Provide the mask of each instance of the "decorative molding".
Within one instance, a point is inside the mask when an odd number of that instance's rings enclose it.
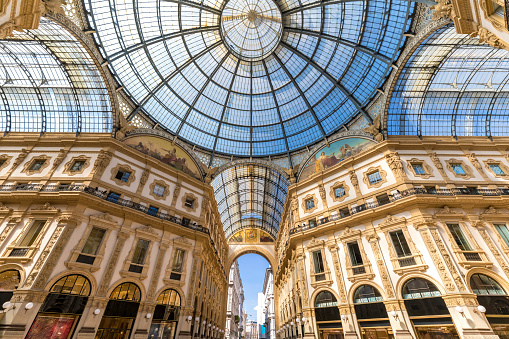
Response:
[[[118,263],[119,255],[124,245],[126,240],[129,236],[129,234],[121,231],[117,235],[117,240],[114,248],[112,252],[104,273],[100,284],[97,293],[98,296],[105,296],[107,292],[110,283],[117,264]]]
[[[135,172],[129,165],[125,164],[117,164],[116,166],[111,169],[111,175],[110,180],[114,181],[116,183],[121,186],[130,186],[130,185],[135,179]],[[115,178],[119,170],[122,170],[131,174],[129,176],[126,182],[119,179]]]
[[[473,177],[473,169],[462,160],[454,159],[456,158],[450,158],[452,159],[445,160],[446,166],[447,169],[457,178],[459,178],[467,180]],[[463,169],[465,173],[466,174],[459,174],[454,171],[452,167],[452,164],[460,164]]]
[[[369,189],[374,188],[378,188],[382,186],[383,184],[387,182],[387,172],[383,170],[381,166],[376,166],[378,167],[371,167],[366,170],[363,174],[363,181]],[[378,171],[379,172],[382,180],[374,184],[371,184],[368,177],[371,174],[376,172]]]
[[[145,168],[142,173],[140,180],[140,188],[143,188],[147,181],[150,174],[150,170],[146,168]]]
[[[346,185],[345,181],[337,181],[331,186],[329,194],[333,200],[333,201],[338,202],[345,200],[349,195],[350,186]],[[344,191],[343,195],[339,197],[336,197],[335,193],[335,189],[343,187]]]
[[[507,31],[507,27],[503,17],[501,17],[495,13],[493,6],[493,1],[489,0],[478,0],[485,19],[492,24],[495,29],[499,31]],[[504,48],[504,44],[503,41],[499,39],[496,35],[488,31],[493,36],[498,40],[500,40],[499,44],[500,47],[496,46],[487,41],[480,41],[482,42],[486,42],[494,47],[498,48]],[[504,1],[500,1],[503,8],[505,13],[505,5]],[[482,29],[487,31],[487,29],[481,26],[478,33],[480,36],[481,29]]]
[[[60,149],[60,151],[57,156],[53,162],[52,169],[53,171],[57,169],[60,164],[62,163],[66,156],[66,152],[64,149]]]
[[[407,167],[408,171],[414,175],[414,176],[419,177],[423,179],[428,179],[433,176],[433,170],[431,166],[423,159],[411,158],[413,159],[408,160],[407,163]],[[414,164],[417,165],[417,164],[421,165],[425,172],[424,174],[420,174],[416,173],[413,166]]]
[[[302,202],[301,206],[305,213],[311,213],[317,209],[318,207],[318,200],[315,194],[309,194],[307,195],[306,195],[302,201]],[[314,203],[314,205],[313,207],[308,209],[307,206],[306,201],[310,200],[311,199],[312,199]]]
[[[175,185],[171,206],[174,207],[175,207],[176,203],[177,200],[181,190],[181,185],[178,181]]]
[[[375,258],[384,289],[386,293],[388,299],[395,298],[395,294],[393,286],[390,280],[389,274],[385,265],[385,261],[381,252],[378,240],[380,238],[375,234],[376,238],[372,236],[369,241],[371,245]]]
[[[381,114],[379,114],[373,121],[373,122],[366,127],[362,129],[363,131],[372,135],[375,141],[379,142],[383,141],[384,138],[382,133],[381,132]]]
[[[47,166],[48,168],[51,158],[51,157],[44,154],[44,155],[35,156],[25,163],[21,172],[26,174],[28,176],[35,174],[41,173]],[[37,162],[38,161],[44,161],[44,162],[39,169],[36,169],[32,170],[31,168],[35,162]]]
[[[69,176],[71,176],[83,173],[85,169],[89,167],[91,158],[84,155],[79,155],[81,156],[72,157],[70,161],[68,161],[64,166],[64,170],[61,172]],[[72,170],[73,164],[77,161],[84,161],[84,163],[81,168],[82,169],[76,170]]]
[[[360,190],[359,184],[356,172],[354,170],[350,170],[349,173],[349,177],[351,182],[355,189],[355,190],[359,192]]]
[[[149,186],[149,195],[151,195],[154,199],[159,200],[164,200],[166,199],[170,192],[169,186],[164,182],[165,181],[155,179]],[[154,193],[153,192],[156,185],[160,185],[158,186],[164,187],[164,191],[162,196],[160,196]]]
[[[1,170],[9,165],[11,160],[13,157],[6,154],[2,154],[1,156],[0,154],[0,162],[3,162],[0,165],[0,170]]]
[[[395,217],[391,215],[387,215],[386,219],[385,219],[379,224],[378,225],[382,230],[393,227],[398,227],[407,225],[406,224],[406,220],[407,220],[404,216],[402,217]]]
[[[109,151],[101,150],[94,164],[94,166],[92,170],[93,174],[99,176],[97,177],[101,177],[107,167],[112,159],[113,153]]]
[[[31,211],[42,211],[59,213],[60,211],[60,209],[56,208],[53,206],[52,206],[50,202],[46,202],[45,204],[39,207],[32,208]]]
[[[459,212],[455,211],[451,209],[447,206],[445,206],[441,209],[437,210],[434,214],[434,216],[435,216],[442,215],[440,216],[447,215],[453,215],[462,214]]]
[[[407,178],[405,173],[403,164],[399,155],[398,152],[392,152],[390,153],[385,155],[386,160],[390,168],[393,172],[397,178],[403,179]]]
[[[31,273],[24,283],[24,287],[29,287],[33,284],[32,288],[37,289],[43,289],[47,283],[52,272],[60,258],[63,250],[77,225],[76,219],[71,218],[63,222],[59,222],[54,232],[33,268]]]
[[[489,159],[484,161],[485,168],[486,168],[488,172],[492,174],[495,177],[505,179],[509,179],[509,167],[505,165],[502,161],[491,159]],[[498,165],[500,169],[505,173],[503,174],[496,174],[493,170],[490,165]]]

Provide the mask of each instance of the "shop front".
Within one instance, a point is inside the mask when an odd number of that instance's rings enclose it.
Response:
[[[368,339],[392,339],[394,336],[386,308],[383,302],[383,298],[377,289],[370,285],[362,285],[355,290],[353,299],[355,311],[362,337]]]
[[[160,294],[157,300],[157,304],[154,311],[152,324],[151,325],[148,338],[151,339],[172,339],[176,338],[179,317],[180,313],[181,299],[179,293],[172,289],[167,289]]]
[[[316,323],[320,339],[342,339],[344,338],[340,314],[336,297],[330,291],[322,291],[315,297],[315,315]]]
[[[418,338],[427,339],[452,339],[459,338],[458,333],[454,325],[448,309],[441,295],[441,293],[435,285],[429,281],[421,278],[411,278],[404,285],[402,291],[405,306]]]

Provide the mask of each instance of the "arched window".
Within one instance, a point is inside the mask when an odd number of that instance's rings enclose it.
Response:
[[[317,322],[324,321],[329,321],[340,320],[340,316],[338,307],[338,303],[336,297],[329,291],[322,291],[316,296],[315,301],[315,308],[316,320]]]
[[[403,299],[405,299],[405,305],[410,317],[418,317],[436,315],[450,316],[448,309],[437,287],[429,281],[421,278],[411,278],[403,286],[402,291]]]
[[[15,270],[7,270],[0,273],[0,306],[11,299],[13,295],[13,291],[17,289],[20,283],[20,275],[19,271]]]
[[[160,294],[158,298],[153,317],[153,321],[150,329],[149,338],[167,339],[174,339],[176,336],[176,332],[179,318],[181,302],[181,298],[178,292],[172,289],[167,289]]]
[[[383,298],[380,293],[377,289],[370,285],[361,285],[355,290],[353,299],[355,306],[354,306],[357,318],[359,319],[362,328],[364,323],[363,324],[362,320],[378,319],[383,319],[388,318],[387,311],[385,306],[383,302]],[[382,324],[379,325],[391,326],[388,320]]]
[[[377,289],[370,285],[361,285],[361,286],[357,288],[354,294],[353,300],[354,304],[369,303],[378,302],[383,301],[383,298],[380,293]]]
[[[472,275],[470,279],[470,283],[471,287],[473,293],[477,295],[507,295],[504,289],[492,278],[488,276],[483,274],[478,273]]]
[[[134,323],[138,312],[141,295],[139,287],[132,283],[127,282],[119,285],[112,292],[96,335],[96,339],[114,338],[117,339],[127,339],[130,337],[132,329]]]
[[[25,339],[51,338],[55,337],[62,338],[70,338],[87,304],[91,289],[90,281],[85,277],[81,275],[69,275],[60,279],[51,287],[50,292],[45,299]]]
[[[416,299],[434,297],[441,296],[441,294],[437,287],[432,283],[424,279],[420,278],[412,278],[407,281],[404,285],[402,291],[403,299]]]
[[[477,299],[480,305],[483,305],[486,309],[486,314],[491,315],[509,315],[509,299],[506,292],[496,280],[484,274],[476,273],[471,276],[470,281],[470,285],[473,293],[477,295]],[[507,325],[500,325],[500,319],[498,318],[489,317],[488,321],[494,325],[493,328],[501,329],[501,326],[507,329]]]

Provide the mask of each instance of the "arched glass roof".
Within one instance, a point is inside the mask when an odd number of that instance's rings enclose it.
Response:
[[[21,32],[14,32],[14,37],[0,41],[0,131],[9,132],[112,132],[112,112],[109,96],[103,79],[93,60],[88,53],[75,38],[58,24],[43,18],[38,29]]]
[[[263,229],[276,239],[288,188],[290,184],[286,178],[275,169],[257,164],[248,163],[234,165],[226,169],[217,175],[212,182],[214,192],[225,233],[227,239],[241,229],[251,227]]]
[[[214,152],[242,156],[262,156],[286,153],[314,143],[335,132],[360,112],[365,114],[364,107],[387,76],[404,40],[403,33],[408,29],[414,4],[405,0],[228,0],[85,0],[90,25],[96,30],[94,36],[112,72],[138,106],[130,116],[145,114],[179,138]]]
[[[492,47],[486,44],[479,43],[479,39],[456,33],[452,23],[439,29],[428,37],[414,52],[404,67],[393,90],[388,109],[387,120],[388,133],[394,135],[408,135],[485,136],[489,137],[507,135],[509,130],[509,116],[506,111],[509,106],[509,51]]]

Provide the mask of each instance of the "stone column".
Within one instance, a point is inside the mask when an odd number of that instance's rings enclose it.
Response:
[[[384,302],[395,337],[399,339],[411,339],[416,338],[412,323],[409,317],[404,304],[403,300],[390,300]]]
[[[109,299],[105,297],[95,297],[93,298],[89,298],[89,300],[81,318],[80,323],[82,324],[80,328],[76,330],[77,334],[76,339],[94,339],[97,329],[104,314]],[[99,313],[97,315],[93,312],[98,309]]]

